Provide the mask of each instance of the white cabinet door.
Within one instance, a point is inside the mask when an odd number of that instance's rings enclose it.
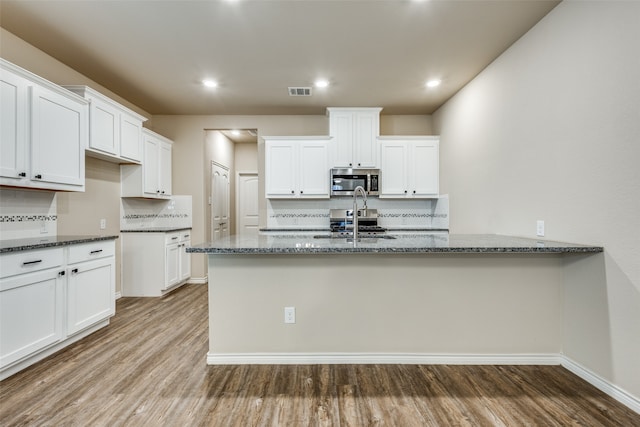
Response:
[[[28,146],[27,133],[27,93],[29,82],[21,77],[3,69],[0,76],[0,177],[8,179],[1,182],[5,184],[20,185],[23,181],[27,181],[27,167],[26,158]]]
[[[164,137],[146,129],[141,130],[142,135],[143,159],[141,165],[121,165],[121,197],[131,197],[165,199],[170,197],[172,192],[171,176],[172,152],[172,142]]]
[[[172,170],[172,161],[171,163],[172,148],[170,144],[160,141],[158,167],[159,167],[158,174],[159,189],[161,196],[171,196],[172,192],[172,182],[171,178]]]
[[[186,252],[186,248],[191,245],[189,236],[191,235],[187,234],[186,237],[183,234],[183,239],[180,245],[181,246],[180,251],[180,282],[186,281],[190,278],[191,274],[191,254]]]
[[[89,148],[110,154],[115,155],[119,153],[120,138],[119,125],[119,111],[110,104],[97,98],[92,98],[90,105],[90,129]]]
[[[330,182],[328,160],[328,144],[325,142],[301,142],[299,149],[299,193],[300,197],[311,197],[315,198],[322,197],[329,197],[329,184]]]
[[[330,134],[333,138],[332,142],[333,152],[332,167],[344,167],[348,168],[353,167],[354,147],[354,124],[353,113],[349,112],[332,111],[330,114]]]
[[[407,160],[409,147],[406,143],[390,142],[381,142],[381,186],[380,197],[388,196],[403,197],[407,194],[408,189],[407,176]]]
[[[37,272],[19,275],[0,281],[0,369],[58,342],[64,338],[64,327],[63,323],[64,311],[64,271],[60,269],[50,269]]]
[[[328,108],[331,140],[332,147],[331,162],[332,167],[356,168],[378,168],[378,153],[377,138],[379,134],[379,117],[381,108]]]
[[[143,158],[142,139],[142,122],[140,119],[125,113],[121,113],[120,120],[120,157],[137,162],[142,162]]]
[[[354,140],[354,156],[353,161],[354,167],[363,168],[374,168],[378,166],[378,155],[377,138],[379,135],[379,110],[374,111],[358,112],[354,114],[355,127],[355,131],[353,136]]]
[[[165,265],[165,284],[164,289],[165,289],[179,282],[180,280],[180,268],[181,252],[182,248],[181,245],[176,243],[177,244],[171,244],[166,246]]]
[[[266,198],[291,198],[296,196],[297,185],[296,184],[296,160],[297,154],[295,142],[291,141],[273,141],[269,140],[265,142],[265,172]]]
[[[328,140],[306,139],[265,139],[265,172],[266,198],[329,198],[329,172],[328,161],[329,151]]]
[[[84,262],[69,266],[67,290],[67,335],[72,335],[90,326],[115,314],[115,257],[108,257],[91,261]]]
[[[143,161],[144,179],[144,192],[152,196],[157,196],[160,192],[159,174],[160,150],[160,141],[150,137],[144,137],[144,157]]]
[[[84,191],[85,151],[88,135],[87,106],[44,87],[32,86],[31,91],[31,179],[39,182],[62,185],[56,186],[46,186],[46,188]]]
[[[435,137],[426,137],[402,138],[396,139],[383,139],[380,144],[381,160],[381,187],[380,198],[428,198],[439,197],[439,142]]]
[[[438,196],[439,192],[439,148],[437,142],[429,141],[423,142],[415,142],[413,145],[413,151],[410,160],[411,164],[410,169],[412,172],[412,188],[410,189],[414,197],[419,197]]]

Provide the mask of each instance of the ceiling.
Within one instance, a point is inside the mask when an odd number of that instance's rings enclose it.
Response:
[[[430,114],[440,106],[555,7],[560,2],[544,0],[439,0],[421,1],[399,0],[136,0],[123,1],[105,0],[0,0],[0,26],[152,114],[184,114],[189,115],[324,114],[326,107],[383,107],[382,114]],[[331,84],[325,89],[314,88],[310,97],[290,97],[287,88],[291,86],[311,86],[317,78],[327,79]],[[220,86],[207,90],[201,83],[204,78],[216,79]],[[428,79],[442,79],[442,85],[429,89],[424,85]]]

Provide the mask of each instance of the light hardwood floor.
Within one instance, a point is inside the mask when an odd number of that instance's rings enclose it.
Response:
[[[207,349],[207,286],[188,285],[163,298],[121,298],[110,326],[0,383],[0,425],[5,426],[314,426],[566,426],[640,426],[640,416],[561,367],[551,366],[336,365],[258,366],[206,366],[205,359]]]

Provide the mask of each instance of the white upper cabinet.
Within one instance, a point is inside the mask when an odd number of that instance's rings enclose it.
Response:
[[[380,198],[433,198],[439,196],[439,142],[438,137],[421,136],[423,137],[380,137],[381,165],[381,185]]]
[[[378,153],[377,138],[379,134],[379,119],[381,108],[326,108],[329,116],[332,151],[331,167],[361,168],[378,168]]]
[[[329,142],[327,137],[265,137],[265,192],[267,198],[329,198]]]
[[[96,91],[86,86],[63,86],[90,101],[89,117],[90,121],[90,132],[89,144],[87,150],[87,155],[118,163],[141,163],[143,154],[142,141],[142,125],[147,119]]]
[[[43,79],[4,60],[0,60],[1,108],[0,120],[1,136],[0,185],[51,190],[74,191],[84,191],[85,169],[84,151],[88,140],[88,105],[87,101],[65,89]]]
[[[128,197],[153,198],[161,199],[168,198],[172,195],[171,173],[172,175],[172,163],[171,159],[173,142],[162,136],[147,129],[142,129],[143,141],[143,160],[141,165],[121,165],[121,197]]]

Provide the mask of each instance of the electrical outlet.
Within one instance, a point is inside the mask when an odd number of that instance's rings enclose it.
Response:
[[[106,229],[106,219],[101,219],[100,222],[100,229],[102,230]]]
[[[284,310],[284,323],[288,323],[292,324],[296,322],[295,319],[295,307],[285,307]]]
[[[536,225],[536,235],[539,237],[544,237],[545,233],[545,225],[543,220],[537,220]]]
[[[41,223],[40,230],[40,234],[48,234],[48,230],[47,225],[45,221],[42,221]]]

